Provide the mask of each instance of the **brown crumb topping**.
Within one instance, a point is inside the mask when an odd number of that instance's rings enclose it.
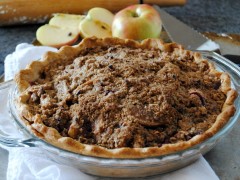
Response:
[[[201,134],[212,126],[221,110],[226,98],[220,89],[221,82],[219,78],[209,74],[209,68],[207,63],[202,62],[196,63],[190,52],[180,56],[173,53],[162,52],[158,50],[135,49],[127,47],[113,46],[115,47],[88,49],[78,57],[72,61],[64,62],[61,64],[53,63],[45,67],[41,74],[40,79],[34,82],[27,90],[30,95],[28,102],[32,114],[40,116],[45,125],[56,129],[63,136],[68,136],[86,144],[94,144],[105,147],[110,149],[124,147],[159,147],[163,144],[189,140],[196,135]]]

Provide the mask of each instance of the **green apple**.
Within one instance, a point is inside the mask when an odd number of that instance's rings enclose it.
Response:
[[[79,25],[79,29],[80,33],[83,38],[88,37],[95,36],[99,38],[110,37],[112,36],[112,30],[111,32],[112,23],[114,16],[109,10],[102,8],[97,7],[95,8],[90,9],[86,17]]]
[[[78,30],[76,30],[69,28],[62,28],[60,27],[47,24],[38,28],[36,35],[37,40],[43,45],[50,46],[58,48],[64,45],[71,45],[75,43],[78,39],[79,35]]]
[[[159,14],[152,6],[144,4],[141,4],[137,5],[132,5],[118,12],[114,17],[112,25],[112,33],[113,37],[126,38],[128,39],[141,40],[148,38],[158,38],[160,35],[162,28],[162,22]]]

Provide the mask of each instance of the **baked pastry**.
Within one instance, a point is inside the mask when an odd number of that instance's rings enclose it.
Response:
[[[234,101],[237,95],[236,91],[231,88],[230,76],[226,73],[217,71],[213,64],[202,58],[200,54],[183,49],[180,45],[173,43],[164,44],[160,39],[148,39],[140,43],[135,41],[112,38],[99,39],[95,38],[86,38],[78,45],[73,47],[67,46],[62,48],[56,53],[50,52],[46,53],[42,60],[32,62],[26,69],[19,72],[15,78],[20,93],[17,103],[18,111],[26,125],[36,136],[58,147],[77,153],[93,156],[112,158],[139,158],[157,156],[177,152],[191,147],[202,142],[212,136],[222,128],[235,112]]]

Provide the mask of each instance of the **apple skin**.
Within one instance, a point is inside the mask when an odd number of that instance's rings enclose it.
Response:
[[[141,4],[139,5],[132,5],[118,12],[114,17],[112,25],[112,33],[113,37],[125,38],[127,39],[142,40],[148,38],[159,38],[162,28],[162,22],[159,14],[152,6],[145,4]]]

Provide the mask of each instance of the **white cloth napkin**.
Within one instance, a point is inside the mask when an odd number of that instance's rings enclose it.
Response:
[[[2,147],[9,151],[9,158],[7,174],[7,179],[10,180],[64,180],[68,179],[75,180],[82,179],[86,180],[105,179],[112,179],[110,178],[103,178],[89,175],[85,174],[78,170],[72,167],[67,166],[58,164],[48,159],[45,155],[40,149],[35,147],[27,148],[28,147],[20,148],[16,148]],[[24,43],[17,46],[15,52],[7,56],[5,60],[5,80],[9,80],[13,78],[14,74],[24,67],[33,60],[40,59],[43,54],[47,51],[58,51],[54,48],[46,47],[36,47],[32,45]],[[139,179],[150,179],[155,180],[159,179],[166,180],[203,180],[201,179],[210,180],[219,180],[215,173],[203,157],[200,157],[196,162],[186,167],[176,171],[167,174],[144,178]],[[1,131],[14,137],[20,137],[22,136],[13,124],[8,114],[7,106],[0,106],[0,131]],[[8,90],[6,89],[0,91],[0,100],[1,104],[7,104],[7,96]]]

